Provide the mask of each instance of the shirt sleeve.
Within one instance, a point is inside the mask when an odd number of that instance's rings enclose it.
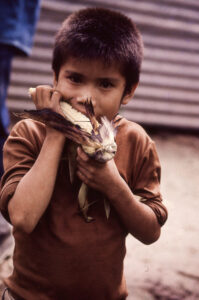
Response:
[[[29,128],[27,120],[23,120],[16,124],[12,130],[5,144],[4,143],[3,154],[4,174],[1,179],[0,192],[0,209],[4,217],[10,222],[8,211],[8,202],[12,197],[16,189],[18,184],[23,176],[28,172],[34,163],[36,159],[36,148],[33,141],[30,128]]]
[[[168,214],[166,208],[162,202],[162,196],[160,192],[160,185],[161,169],[159,160],[154,141],[150,141],[147,146],[147,148],[139,161],[137,166],[138,170],[137,176],[134,187],[133,192],[136,195],[140,197],[140,201],[149,206],[154,212],[161,227],[166,222]]]

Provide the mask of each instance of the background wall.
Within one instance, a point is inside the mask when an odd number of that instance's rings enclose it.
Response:
[[[145,46],[145,56],[141,76],[140,85],[136,92],[134,100],[130,102],[128,106],[122,109],[122,113],[130,119],[145,125],[164,126],[172,128],[193,129],[199,129],[199,99],[198,95],[199,89],[199,2],[196,0],[149,0],[141,0],[137,1],[133,0],[96,0],[88,1],[80,0],[74,1],[54,0],[42,0],[42,7],[41,16],[35,38],[35,44],[31,58],[18,58],[14,60],[11,86],[9,91],[8,104],[12,111],[33,107],[27,96],[28,87],[40,84],[52,84],[51,59],[53,40],[54,36],[62,21],[66,18],[69,13],[82,8],[90,6],[98,6],[112,8],[123,12],[133,19],[137,24],[142,33]]]

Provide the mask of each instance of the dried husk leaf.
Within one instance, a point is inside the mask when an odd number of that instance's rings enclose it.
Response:
[[[97,120],[95,116],[92,101],[87,99],[85,105],[87,116],[84,115],[72,108],[69,103],[66,103],[66,100],[60,102],[60,106],[65,116],[65,117],[49,109],[33,110],[26,110],[22,113],[14,114],[21,118],[30,118],[43,123],[63,133],[71,142],[68,148],[69,172],[71,185],[74,181],[76,170],[76,153],[78,144],[82,146],[83,150],[91,157],[102,163],[107,161],[114,157],[117,147],[114,138],[116,134],[116,130],[118,126],[116,126],[117,121],[109,122],[104,116],[101,120],[101,125]],[[88,207],[95,202],[89,204],[87,199],[88,195],[88,187],[82,182],[78,195],[79,207],[86,221],[89,222],[93,220],[93,218],[87,215]],[[110,214],[110,204],[107,199],[104,199],[105,214],[108,220]],[[30,95],[34,93],[35,89],[30,87],[29,91]]]
[[[82,213],[86,221],[86,222],[90,222],[94,220],[95,219],[87,215],[89,204],[87,197],[88,197],[88,186],[84,183],[82,183],[82,184],[79,191],[78,197],[80,210]]]
[[[105,198],[104,199],[104,206],[107,219],[109,219],[110,213],[110,205],[109,201]]]

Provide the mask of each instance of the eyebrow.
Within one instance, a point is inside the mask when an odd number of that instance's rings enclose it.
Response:
[[[64,74],[65,73],[69,75],[73,75],[77,76],[81,78],[85,78],[87,77],[82,74],[75,71],[69,70],[65,70]],[[120,82],[119,81],[119,79],[118,78],[110,77],[100,77],[96,79],[101,81],[104,80],[110,81],[114,83]]]
[[[82,75],[82,74],[75,71],[69,70],[65,70],[64,74],[65,73],[71,75],[79,76],[80,77],[84,77],[84,75]]]

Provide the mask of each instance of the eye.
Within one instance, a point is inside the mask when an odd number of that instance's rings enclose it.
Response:
[[[104,79],[99,82],[100,87],[105,88],[103,89],[107,89],[110,88],[114,86],[112,82],[110,80]]]
[[[75,83],[81,83],[82,81],[82,80],[81,76],[75,75],[70,75],[66,77],[72,82]]]

